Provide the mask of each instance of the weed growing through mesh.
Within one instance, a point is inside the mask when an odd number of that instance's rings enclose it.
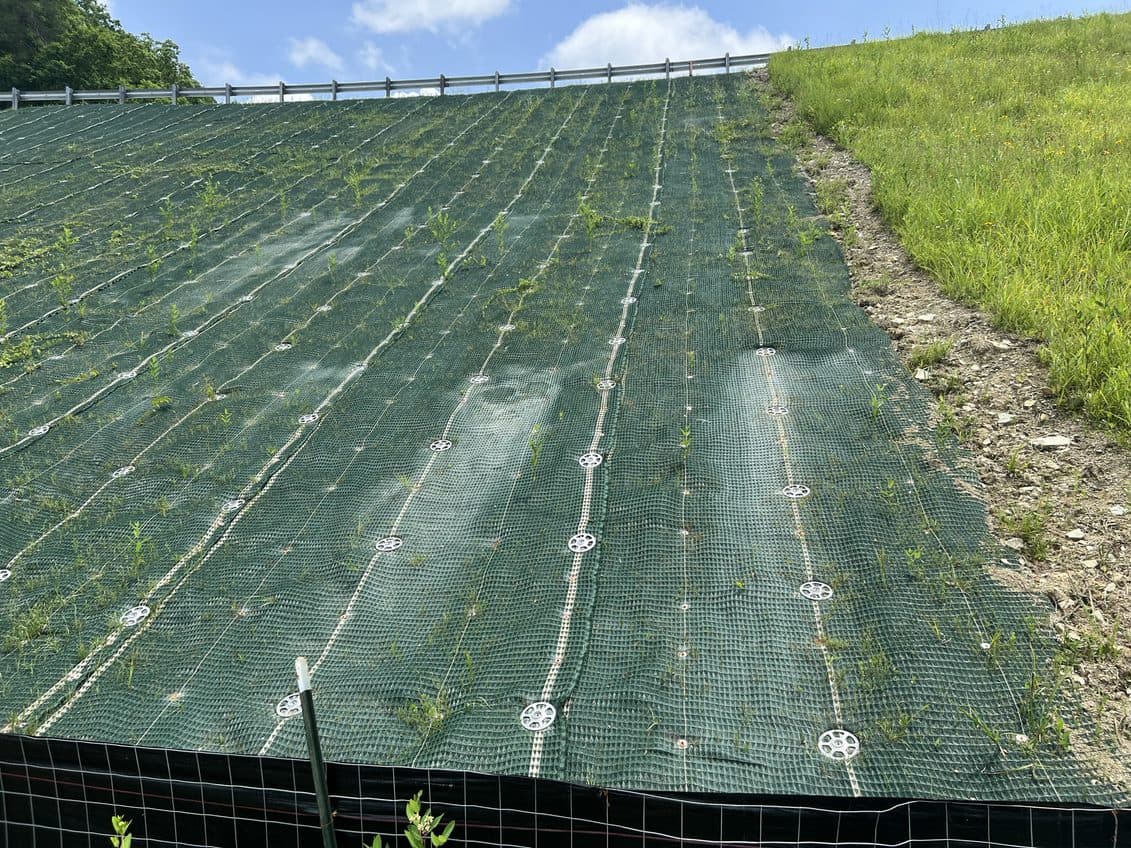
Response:
[[[545,435],[540,424],[535,424],[532,429],[529,440],[529,445],[531,452],[530,458],[532,478],[536,478],[538,465],[545,443]]]
[[[416,700],[399,709],[397,714],[399,718],[413,729],[421,739],[426,739],[439,729],[450,714],[450,708],[446,691],[441,687],[436,696],[426,693],[421,693]]]

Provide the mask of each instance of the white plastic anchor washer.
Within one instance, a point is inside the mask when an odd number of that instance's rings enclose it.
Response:
[[[831,586],[823,582],[817,581],[807,581],[799,587],[800,594],[807,599],[816,601],[829,600],[833,595],[833,590]]]
[[[50,424],[43,424],[29,430],[27,435],[31,437],[36,437],[44,435],[50,430]]]
[[[582,532],[574,535],[569,539],[567,545],[570,551],[576,553],[584,553],[594,548],[596,544],[596,539],[594,535],[586,532]]]
[[[436,439],[430,443],[429,448],[435,452],[443,452],[449,450],[452,446],[452,442],[447,439]]]
[[[243,507],[245,503],[245,500],[241,498],[227,500],[222,506],[221,511],[226,514],[236,511]]]
[[[143,604],[135,606],[123,613],[120,617],[121,624],[130,627],[136,625],[149,616],[151,609],[146,605]]]
[[[298,692],[294,692],[279,701],[275,708],[276,715],[282,718],[290,718],[302,713],[301,697]]]
[[[292,344],[285,342],[274,345],[274,350],[277,352],[283,352],[292,349]]]
[[[788,409],[785,405],[775,404],[767,407],[767,412],[772,415],[777,415],[779,416],[788,414]]]
[[[768,357],[776,355],[776,350],[772,347],[761,347],[756,350],[756,354],[764,357]]]
[[[131,465],[127,465],[113,471],[111,475],[112,478],[120,478],[128,475],[135,470],[135,466]]]
[[[618,337],[611,338],[608,342],[609,345],[616,346],[622,345],[626,342],[626,338],[618,336]]]
[[[318,421],[319,417],[318,413],[314,412],[300,416],[298,420],[300,424],[306,424],[313,423]]]
[[[4,582],[11,578],[12,572],[8,569],[0,569],[0,582]]]
[[[520,720],[524,729],[533,732],[540,732],[549,728],[554,722],[556,718],[556,709],[551,703],[544,701],[538,701],[527,705],[521,713]]]
[[[489,378],[486,374],[477,374],[470,378],[469,382],[476,385],[481,384],[488,382]]]
[[[376,551],[384,553],[395,551],[403,545],[403,541],[400,537],[394,536],[389,536],[378,540],[375,544]]]
[[[637,303],[637,298],[633,296],[626,296],[620,301],[622,305],[631,305]]]
[[[782,489],[782,494],[791,499],[799,499],[807,497],[811,491],[807,486],[796,484],[791,484]]]
[[[615,380],[607,379],[602,379],[597,384],[597,388],[602,391],[607,391],[615,388],[616,384]]]
[[[860,743],[858,738],[851,732],[841,729],[831,729],[821,734],[817,745],[821,754],[831,759],[845,761],[853,758],[860,752]]]
[[[578,462],[583,468],[590,469],[599,466],[603,463],[603,455],[597,452],[588,452],[579,457]]]

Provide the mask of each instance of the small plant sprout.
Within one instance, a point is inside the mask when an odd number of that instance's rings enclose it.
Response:
[[[441,210],[435,213],[430,206],[428,210],[427,226],[434,240],[446,248],[459,225],[446,211]]]
[[[111,823],[115,834],[109,837],[111,845],[115,848],[132,848],[132,840],[133,836],[129,832],[132,822],[118,815],[113,815]]]
[[[580,214],[585,225],[588,237],[592,239],[596,232],[603,222],[603,216],[583,199],[579,196],[578,207],[578,213]]]
[[[887,401],[886,384],[877,384],[872,391],[870,401],[872,417],[873,421],[877,421],[882,413]]]
[[[501,257],[505,250],[505,245],[506,233],[509,223],[505,214],[501,212],[497,214],[492,224],[492,228],[495,236],[496,246],[498,255]]]
[[[430,808],[421,809],[422,791],[418,791],[406,804],[406,814],[408,825],[403,832],[410,848],[439,848],[449,840],[457,824],[453,819],[443,826],[444,814],[433,815]],[[367,848],[393,848],[393,843],[384,843],[378,834]]]
[[[689,455],[692,443],[692,429],[690,425],[681,428],[680,433],[680,439],[679,444],[684,453],[685,460]]]
[[[179,320],[179,310],[177,304],[172,304],[170,309],[168,330],[170,335],[175,337],[179,335],[178,318]]]
[[[545,442],[545,437],[540,424],[535,424],[531,431],[529,443],[531,451],[531,463],[532,477],[536,479],[536,470]]]
[[[353,190],[356,206],[360,206],[363,193],[362,188],[362,184],[366,177],[365,171],[359,167],[356,167],[347,173],[345,179],[347,186]]]

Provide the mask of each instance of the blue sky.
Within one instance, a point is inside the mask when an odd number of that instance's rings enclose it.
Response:
[[[196,76],[205,84],[263,84],[277,81],[300,82],[418,77],[568,67],[678,59],[777,49],[790,42],[807,38],[812,46],[843,43],[868,35],[870,39],[907,34],[915,30],[946,30],[996,24],[1003,16],[1010,22],[1086,12],[1131,10],[1131,1],[1082,3],[1069,0],[871,0],[810,0],[804,3],[757,3],[746,0],[701,0],[687,3],[508,0],[284,0],[195,0],[191,3],[169,3],[150,0],[109,0],[109,8],[127,30],[175,40]]]

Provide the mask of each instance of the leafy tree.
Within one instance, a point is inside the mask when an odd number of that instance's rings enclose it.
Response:
[[[180,61],[179,46],[171,40],[158,41],[148,34],[134,35],[126,31],[97,0],[0,0],[0,90],[61,90],[66,84],[74,88],[167,87],[174,83],[186,88],[199,85],[186,64]]]

